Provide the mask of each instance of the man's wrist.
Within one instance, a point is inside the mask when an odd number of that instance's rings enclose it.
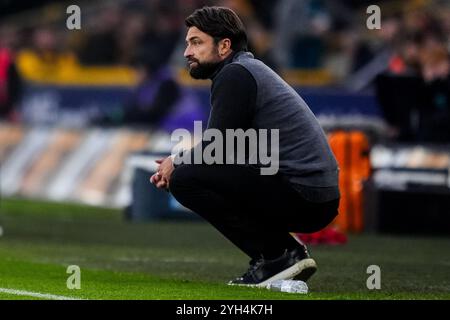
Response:
[[[175,163],[175,158],[179,155],[177,154],[171,154],[169,157],[171,158],[173,167],[176,168],[177,166],[176,161]]]

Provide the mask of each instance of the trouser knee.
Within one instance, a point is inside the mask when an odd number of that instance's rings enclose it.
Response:
[[[188,191],[195,188],[195,183],[194,170],[193,165],[188,165],[184,164],[186,165],[181,165],[176,167],[172,173],[170,178],[169,189],[175,198],[180,198]]]

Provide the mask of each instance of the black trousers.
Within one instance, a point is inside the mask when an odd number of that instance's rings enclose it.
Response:
[[[266,258],[276,257],[283,253],[285,249],[291,249],[299,245],[289,233],[293,232],[310,233],[318,231],[325,227],[336,217],[339,199],[323,203],[315,203],[307,201],[286,182],[282,180],[280,175],[267,176],[261,175],[259,170],[247,166],[235,165],[195,165],[183,164],[176,167],[172,174],[170,182],[170,191],[179,202],[205,219],[227,238],[251,258],[257,258],[262,255]]]

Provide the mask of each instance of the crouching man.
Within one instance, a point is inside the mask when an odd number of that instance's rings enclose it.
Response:
[[[185,57],[188,63],[190,74],[194,79],[211,79],[211,110],[207,129],[217,129],[226,137],[226,129],[278,130],[276,174],[264,174],[262,161],[250,162],[251,154],[245,154],[246,163],[225,161],[211,164],[181,161],[193,157],[196,148],[206,148],[211,141],[204,141],[190,150],[159,160],[159,169],[151,178],[152,183],[171,192],[180,203],[205,219],[250,258],[250,266],[242,276],[232,280],[229,284],[265,286],[272,281],[280,279],[296,279],[307,281],[316,270],[316,263],[309,255],[306,246],[290,236],[292,232],[307,233],[317,232],[327,226],[337,216],[340,196],[338,185],[338,166],[324,133],[317,120],[303,99],[271,69],[247,51],[247,36],[242,22],[232,10],[221,7],[205,7],[197,10],[185,20],[187,29]],[[230,156],[224,146],[224,159]]]

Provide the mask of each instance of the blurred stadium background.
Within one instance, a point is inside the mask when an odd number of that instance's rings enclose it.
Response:
[[[197,273],[206,258],[185,250],[190,245],[200,252],[205,241],[214,238],[206,252],[221,255],[206,263],[220,264],[232,250],[206,226],[184,220],[198,220],[166,193],[154,189],[147,180],[155,168],[153,160],[171,151],[170,133],[177,128],[193,129],[193,120],[206,121],[209,111],[209,82],[190,80],[183,57],[185,29],[184,18],[197,8],[206,5],[223,5],[234,9],[244,21],[250,37],[250,49],[257,57],[279,72],[306,100],[326,131],[339,163],[342,198],[339,216],[330,228],[313,236],[301,235],[310,243],[347,243],[346,252],[358,262],[357,251],[368,260],[367,250],[381,242],[384,246],[374,257],[383,260],[384,250],[390,246],[394,256],[404,255],[406,265],[417,265],[408,272],[414,278],[423,271],[417,261],[434,260],[438,252],[430,248],[443,248],[434,274],[433,294],[449,292],[450,285],[442,274],[449,274],[450,196],[450,8],[448,1],[428,0],[373,1],[289,0],[272,1],[234,0],[215,1],[193,0],[103,0],[99,1],[0,1],[0,235],[0,254],[4,259],[2,275],[15,268],[6,261],[21,259],[41,263],[85,263],[94,268],[109,265],[115,251],[100,245],[154,246],[155,251],[168,249],[170,255],[193,254],[172,270],[163,260],[153,265],[150,258],[156,251],[135,253],[139,258],[112,263],[112,269],[146,272],[167,277],[222,281],[243,257],[236,254],[216,277],[209,275],[203,278]],[[325,277],[313,282],[319,292],[363,290],[354,283],[347,288],[337,281],[328,287],[322,281],[333,277],[333,270],[324,268]],[[368,30],[366,9],[371,3],[381,6],[382,26],[381,30]],[[81,30],[68,30],[66,7],[76,3],[81,9]],[[400,234],[409,237],[432,237],[415,243],[415,255],[406,250],[405,240],[382,238]],[[427,286],[416,279],[411,286],[393,285],[390,291],[425,293]],[[71,259],[58,252],[58,244],[85,245],[82,254],[72,247]],[[332,265],[340,251],[317,248],[317,254]],[[38,259],[31,246],[34,241],[41,244],[34,249],[43,253]],[[0,275],[0,288],[4,282],[24,287]],[[142,267],[123,267],[124,261],[133,261]],[[102,264],[93,252],[106,251]],[[169,298],[171,290],[164,294],[144,297]],[[150,223],[128,225],[123,220]],[[206,290],[202,297],[216,297]],[[13,254],[9,247],[21,248]],[[105,297],[98,292],[91,297]],[[113,298],[142,296],[124,295]]]

